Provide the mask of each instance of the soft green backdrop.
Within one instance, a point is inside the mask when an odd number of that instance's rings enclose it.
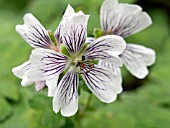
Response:
[[[99,15],[100,6],[103,0],[7,0],[0,0],[0,128],[70,128],[73,126],[76,116],[69,118],[65,118],[60,115],[60,113],[56,114],[52,111],[52,98],[47,97],[47,90],[40,92],[36,92],[33,85],[30,87],[25,88],[20,85],[21,80],[14,76],[11,71],[12,68],[21,64],[28,59],[32,49],[15,31],[15,26],[18,24],[23,24],[23,17],[25,13],[30,12],[42,23],[45,28],[54,31],[61,19],[63,13],[68,4],[71,4],[77,11],[81,9],[84,12],[91,15],[89,20],[88,29],[88,35],[92,36],[94,27],[100,28]],[[147,0],[141,1],[143,0],[120,0],[123,2],[133,3],[137,2],[143,6],[145,10],[149,13],[153,21],[153,25],[147,29],[126,39],[127,42],[141,44],[156,50],[157,58],[155,65],[151,67],[149,76],[144,80],[138,80],[128,74],[127,70],[123,70],[124,82],[124,91],[115,102],[109,104],[105,104],[100,101],[93,95],[89,110],[86,112],[84,117],[81,121],[82,128],[159,128],[168,128],[170,124],[170,47],[170,23],[169,21],[170,17],[166,10],[170,2],[163,0],[164,4],[159,4],[162,6],[158,6],[160,1]],[[83,92],[80,97],[79,106],[80,111],[84,107],[87,100],[87,93]]]

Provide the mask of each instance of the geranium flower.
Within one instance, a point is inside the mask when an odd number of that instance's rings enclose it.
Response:
[[[118,3],[118,0],[105,0],[102,5],[101,7],[100,14],[100,18],[101,26],[103,31],[103,35],[118,35],[124,38],[131,35],[141,31],[153,23],[152,22],[150,16],[145,12],[143,12],[141,7],[137,5],[128,4]],[[141,79],[147,76],[148,72],[147,66],[148,66],[152,65],[155,61],[155,54],[154,50],[135,44],[130,44],[128,42],[126,48],[120,56],[126,68],[128,69],[131,74]],[[107,67],[115,71],[119,71],[117,73],[121,78],[119,67],[118,67],[113,64],[102,61],[101,60],[99,64]]]
[[[17,25],[16,27],[16,31],[22,36],[24,40],[34,48],[40,48],[51,49],[55,51],[60,52],[60,45],[62,42],[61,38],[60,33],[61,28],[66,25],[69,21],[71,15],[77,15],[81,14],[81,12],[75,13],[74,9],[69,5],[68,5],[66,10],[61,21],[54,34],[52,36],[50,31],[49,33],[34,16],[30,13],[25,14],[24,18],[24,24],[22,25]],[[48,94],[49,96],[53,96],[56,86],[57,80],[50,81],[52,80],[44,81],[36,81],[28,80],[27,75],[28,71],[33,67],[29,59],[28,61],[27,61],[21,65],[12,69],[13,73],[18,77],[22,79],[21,85],[24,86],[28,86],[32,84],[33,83],[35,83],[35,87],[37,91],[42,90],[47,84],[48,88]],[[53,85],[51,84],[52,82],[53,84]]]
[[[61,73],[66,73],[61,79],[58,85],[53,98],[53,110],[57,113],[61,108],[61,114],[64,116],[72,116],[77,112],[78,108],[78,95],[79,77],[82,77],[86,84],[89,89],[102,101],[107,103],[112,102],[116,99],[117,94],[120,90],[120,86],[117,86],[118,81],[118,77],[115,73],[108,70],[101,66],[97,65],[97,60],[101,60],[104,59],[109,62],[115,63],[115,65],[121,65],[118,55],[119,56],[125,48],[125,43],[122,37],[118,36],[110,35],[101,37],[94,41],[89,45],[85,44],[86,36],[87,36],[86,32],[86,28],[89,15],[83,15],[73,16],[69,23],[61,29],[60,34],[62,38],[63,45],[61,46],[67,50],[62,52],[64,53],[60,53],[50,49],[46,49],[38,48],[32,51],[32,53],[30,57],[30,61],[34,67],[33,69],[29,71],[28,75],[28,79],[35,81],[42,81],[52,79],[57,79]],[[111,56],[109,53],[109,50],[113,52]]]

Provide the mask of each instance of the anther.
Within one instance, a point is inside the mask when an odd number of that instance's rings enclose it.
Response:
[[[83,62],[85,60],[85,56],[83,54],[82,59]]]

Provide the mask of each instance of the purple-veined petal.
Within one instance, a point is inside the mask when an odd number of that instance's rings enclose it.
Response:
[[[91,91],[102,101],[107,103],[114,102],[112,101],[116,100],[117,94],[117,84],[119,84],[119,80],[117,75],[113,72],[112,72],[107,69],[97,65],[93,65],[95,66],[88,72],[85,69],[82,75],[83,78],[86,84]]]
[[[39,81],[35,82],[35,87],[36,91],[40,91],[44,89],[46,86],[45,81]]]
[[[71,116],[75,114],[77,112],[78,108],[78,87],[79,83],[78,74],[76,70],[76,67],[71,66],[65,75],[60,82],[57,89],[56,94],[53,99],[53,110],[57,113],[60,109],[61,107],[61,114],[64,116]]]
[[[23,86],[28,86],[32,84],[33,82],[29,80],[28,80],[26,75],[29,70],[30,70],[31,66],[31,65],[30,61],[27,61],[25,62],[19,66],[18,67],[14,67],[12,70],[13,74],[18,77],[22,79],[21,84]]]
[[[70,53],[75,53],[79,51],[82,47],[86,40],[87,34],[86,30],[87,28],[87,24],[89,16],[90,15],[80,15],[81,13],[80,11],[80,14],[76,14],[73,16],[72,17],[70,21],[67,25],[67,26],[62,27],[61,32],[60,30],[61,37],[62,35],[62,40],[65,45],[67,49]]]
[[[118,94],[122,92],[123,88],[122,87],[122,80],[121,71],[119,67],[111,63],[107,62],[104,60],[100,60],[98,64],[98,65],[103,67],[109,70],[110,71],[114,72],[119,78],[118,79],[119,83],[118,81],[119,84],[117,84],[117,90],[116,91]]]
[[[107,59],[112,62],[116,62],[117,60],[117,63],[121,65],[121,61],[118,56],[119,55],[122,53],[126,46],[126,44],[123,38],[119,36],[113,35],[106,35],[108,36],[104,36],[97,39],[92,42],[85,51],[84,56],[88,59],[93,59],[91,60],[99,59],[97,60],[103,59]]]
[[[105,0],[102,5],[101,7],[100,14],[101,25],[103,30],[104,30],[105,34],[111,34],[118,35],[124,37],[126,37],[130,35],[138,32],[141,31],[146,28],[153,23],[149,15],[145,12],[143,12],[141,7],[137,5],[127,4],[119,4],[118,5],[117,0]]]
[[[33,47],[35,47],[48,48],[50,43],[51,43],[50,37],[49,37],[48,33],[38,20],[30,13],[29,13],[25,14],[25,15],[23,19],[24,19],[24,24],[22,25],[18,25],[16,26],[16,30],[26,41],[27,42]]]
[[[146,48],[146,47],[134,44],[127,44],[127,46],[123,53],[122,53],[121,57],[123,62],[126,67],[132,74],[138,78],[142,79],[143,78],[147,76],[148,72],[147,66],[148,66],[152,65],[155,61],[155,54],[154,50],[150,49],[151,48]]]
[[[62,39],[60,35],[61,28],[66,25],[67,25],[71,17],[71,14],[72,16],[75,12],[73,8],[69,5],[68,5],[64,14],[61,21],[54,34],[56,38],[56,40],[60,43],[62,43]]]
[[[102,5],[100,11],[100,20],[101,26],[104,31],[105,32],[106,32],[111,29],[110,26],[111,28],[111,23],[116,21],[112,20],[113,19],[116,17],[115,13],[115,9],[118,5],[118,0],[105,0]]]
[[[48,96],[50,96],[51,97],[55,95],[55,92],[57,88],[58,78],[59,80],[59,75],[54,78],[49,80],[46,80],[46,84],[48,88]]]
[[[30,61],[33,67],[28,73],[28,79],[32,80],[33,81],[40,81],[49,80],[55,78],[61,73],[63,72],[70,62],[69,58],[62,54],[49,49],[37,48],[33,50],[32,53],[30,57]]]
[[[122,67],[123,65],[122,59],[117,55],[115,57],[114,52],[107,52],[110,56],[111,54],[111,58],[107,59],[106,57],[104,60],[106,62],[114,64],[112,65],[118,65],[116,66]],[[99,60],[101,60],[100,58]],[[102,60],[103,60],[103,59],[102,58]]]
[[[19,66],[18,67],[14,67],[12,70],[12,71],[14,74],[16,76],[20,78],[23,78],[24,74],[31,68],[31,64],[30,61],[27,61],[25,62]]]

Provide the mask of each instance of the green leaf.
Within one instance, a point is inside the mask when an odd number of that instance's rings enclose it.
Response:
[[[19,96],[18,87],[14,84],[11,82],[6,82],[2,81],[2,83],[0,85],[0,95],[1,95],[9,99],[14,101],[18,101],[19,100]]]
[[[1,103],[0,112],[0,122],[5,121],[10,115],[11,117],[12,112],[12,108],[6,100],[2,97],[0,97],[0,105]]]
[[[47,97],[47,95],[40,92],[35,92],[35,93],[29,100],[30,107],[37,110],[46,111],[50,110],[51,112],[52,106],[52,98],[51,97]],[[47,109],[48,108],[50,109]]]
[[[156,62],[154,66],[151,70],[150,75],[153,80],[157,83],[161,84],[161,86],[164,85],[168,85],[170,82],[170,74],[169,69],[170,61],[169,57],[170,53],[169,48],[170,50],[170,38],[168,37],[163,43],[162,41],[162,45],[159,48],[161,49],[157,52],[156,56],[157,54]]]
[[[96,109],[96,111],[91,112],[93,113],[88,113],[87,116],[82,123],[83,127],[93,128],[94,126],[94,122],[98,122],[99,123],[95,123],[95,127],[100,128],[106,127],[109,128],[115,127],[116,128],[128,127],[129,128],[148,128],[153,127],[157,128],[161,127],[162,128],[166,128],[169,126],[170,114],[169,109],[170,111],[170,93],[167,92],[170,88],[169,86],[165,86],[163,87],[159,85],[150,83],[147,83],[147,84],[138,90],[134,92],[123,92],[123,94],[121,94],[120,98],[114,102],[109,104],[103,104],[99,101],[96,100],[98,99],[93,99],[93,105]],[[93,119],[93,121],[90,120]]]
[[[64,118],[61,118],[61,117],[60,113],[56,114],[53,110],[52,105],[52,99],[51,97],[47,97],[46,93],[41,92],[39,93],[37,92],[32,95],[32,96],[29,100],[30,107],[34,110],[39,112],[41,115],[41,117],[39,117],[40,122],[39,127],[45,128],[56,127],[60,127],[58,126],[63,125],[63,122]]]

